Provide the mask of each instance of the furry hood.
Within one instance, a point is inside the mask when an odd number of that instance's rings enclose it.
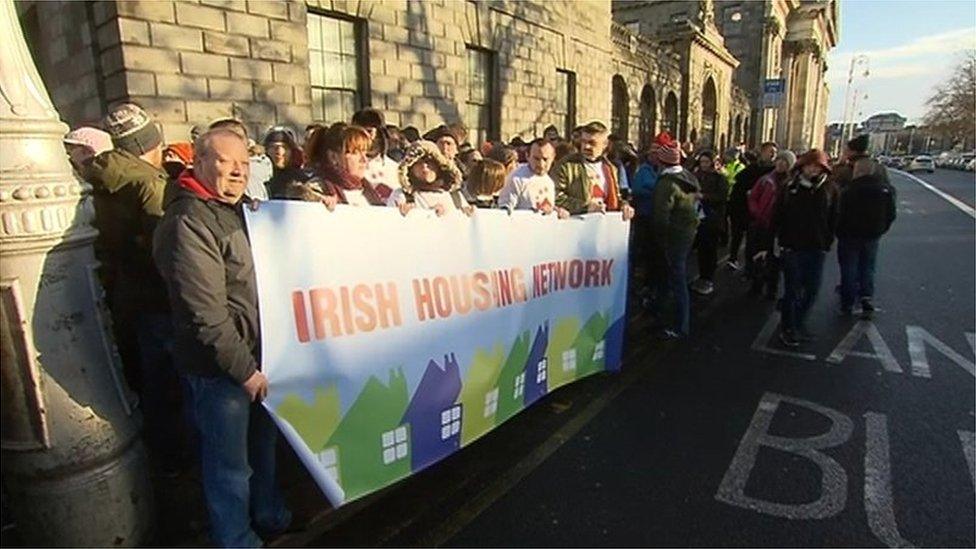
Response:
[[[437,167],[446,191],[456,191],[461,188],[463,177],[457,165],[442,154],[435,143],[428,141],[420,140],[409,145],[399,165],[399,178],[403,191],[408,194],[413,193],[413,187],[409,177],[409,171],[414,164],[425,158],[431,158]]]

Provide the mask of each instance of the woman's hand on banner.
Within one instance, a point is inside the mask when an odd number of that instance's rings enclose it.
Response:
[[[335,208],[338,203],[338,197],[335,195],[326,195],[321,198],[321,201],[325,206],[328,211],[332,212]]]
[[[404,218],[408,213],[414,209],[415,205],[411,203],[404,202],[400,204],[399,203],[398,208],[401,214]]]
[[[475,212],[475,208],[474,207],[469,205],[469,206],[462,208],[462,212],[469,217],[473,216]]]
[[[259,199],[253,198],[248,201],[248,208],[253,212],[259,211],[258,210],[262,201]]]
[[[433,208],[434,213],[439,217],[443,217],[445,215],[446,211],[445,207],[441,204],[435,204]]]

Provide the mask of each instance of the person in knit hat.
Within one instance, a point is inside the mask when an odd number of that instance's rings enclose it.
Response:
[[[833,244],[838,208],[838,194],[836,188],[828,178],[830,171],[829,160],[823,151],[812,149],[798,158],[792,177],[777,199],[773,219],[772,228],[782,253],[782,262],[784,277],[784,292],[781,304],[782,319],[779,339],[786,347],[796,347],[812,338],[805,324],[809,312],[815,301],[821,285],[825,255]]]
[[[625,222],[633,217],[634,209],[621,198],[618,169],[605,156],[608,143],[608,131],[606,126],[598,121],[592,121],[581,128],[579,140],[580,146],[578,153],[571,154],[564,158],[553,169],[552,175],[556,189],[556,205],[568,211],[573,215],[597,212],[620,211]]]
[[[94,157],[113,148],[111,137],[108,133],[93,127],[80,127],[65,135],[63,142],[70,161],[77,174],[83,174]]]
[[[779,276],[778,259],[773,253],[774,235],[772,231],[773,217],[777,201],[790,178],[796,161],[796,155],[791,150],[781,150],[776,156],[773,170],[759,179],[750,191],[747,197],[751,223],[748,241],[749,246],[747,253],[753,256],[765,252],[764,260],[755,266],[756,275],[753,279],[752,294],[759,295],[765,289],[767,299],[772,300],[777,297],[778,281]]]
[[[305,158],[302,150],[298,145],[295,135],[290,128],[276,126],[269,129],[263,141],[265,153],[271,161],[273,169],[272,177],[266,184],[269,198],[276,199],[285,198],[287,189],[294,184],[301,184],[308,179],[309,175],[303,168]]]
[[[127,369],[137,371],[140,382],[134,387],[140,395],[145,425],[144,433],[152,462],[157,471],[169,476],[181,469],[185,441],[180,409],[180,384],[171,363],[172,324],[166,290],[152,257],[151,246],[155,228],[162,218],[168,175],[163,169],[163,136],[157,124],[145,110],[132,103],[124,103],[113,108],[103,119],[102,124],[115,146],[93,158],[85,177],[92,184],[96,229],[95,252],[100,264],[99,274],[105,288],[121,356]]]
[[[674,320],[670,328],[664,330],[660,336],[664,339],[683,338],[690,334],[690,300],[687,277],[687,261],[700,222],[699,205],[702,195],[699,183],[693,175],[681,166],[682,154],[678,143],[672,140],[668,141],[662,140],[654,150],[654,158],[660,169],[654,192],[653,218],[653,230],[656,244],[663,252],[666,264],[669,287],[675,303]]]
[[[405,214],[415,208],[434,211],[439,217],[451,211],[458,211],[471,215],[474,210],[464,198],[462,190],[463,179],[460,171],[454,161],[448,159],[434,143],[423,139],[410,145],[399,167],[400,187],[393,192],[387,201],[388,206],[397,207]]]
[[[644,150],[642,162],[635,173],[632,192],[636,213],[632,226],[634,251],[634,260],[637,267],[634,275],[643,277],[641,292],[645,297],[642,303],[647,307],[667,294],[667,276],[663,251],[657,244],[653,235],[653,197],[659,174],[660,167],[656,158],[661,145],[674,141],[668,132],[661,132],[650,141]]]

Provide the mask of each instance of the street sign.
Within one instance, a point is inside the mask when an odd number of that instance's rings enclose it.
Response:
[[[765,108],[782,106],[785,93],[785,79],[766,79],[764,82],[763,107]]]

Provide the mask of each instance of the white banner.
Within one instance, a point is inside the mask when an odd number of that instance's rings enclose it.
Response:
[[[404,217],[394,208],[340,206],[330,213],[321,204],[273,200],[246,214],[256,268],[261,322],[263,370],[271,382],[266,406],[334,506],[357,498],[423,469],[476,439],[555,388],[592,373],[619,369],[625,318],[629,226],[618,213],[589,215],[562,220],[529,212],[478,210],[471,219],[459,213],[437,218],[431,212],[415,211]]]

